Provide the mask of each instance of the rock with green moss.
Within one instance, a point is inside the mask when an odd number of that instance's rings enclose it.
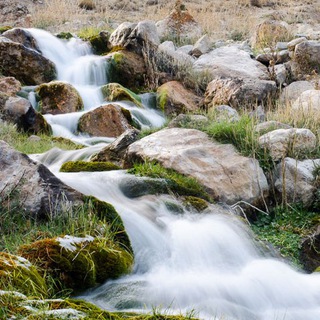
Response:
[[[131,243],[128,236],[125,230],[123,222],[120,216],[112,205],[108,203],[91,196],[85,196],[84,199],[85,205],[100,219],[107,222],[110,228],[110,230],[113,234],[113,240],[117,242],[118,245],[132,253]]]
[[[140,97],[136,94],[130,90],[117,83],[108,83],[108,84],[102,87],[101,89],[105,100],[113,102],[114,101],[123,101],[121,100],[129,101],[133,102],[136,106],[141,107],[142,107],[142,102]]]
[[[98,55],[102,55],[110,51],[111,50],[111,46],[109,41],[110,33],[106,31],[100,31],[98,35],[94,35],[90,37],[87,39],[90,43],[92,47],[93,51],[93,53]]]
[[[77,90],[71,85],[67,83],[60,81],[51,81],[53,82],[43,84],[36,88],[36,92],[40,96],[39,109],[42,114],[50,113],[53,114],[60,114],[74,112],[79,111],[83,109],[83,102]]]
[[[2,34],[7,31],[13,28],[10,26],[1,26],[0,29],[0,34]]]
[[[111,162],[96,162],[76,161],[68,161],[61,166],[60,171],[63,172],[79,172],[84,171],[88,172],[101,171],[106,171],[117,170],[121,169],[120,167],[116,165]]]
[[[147,70],[145,62],[142,56],[130,51],[124,50],[120,50],[115,52],[109,53],[106,57],[109,62],[110,66],[109,71],[109,76],[110,82],[116,82],[131,90],[139,90],[145,86],[145,75],[147,74]]]
[[[38,296],[45,297],[47,294],[47,287],[44,279],[39,273],[36,267],[29,262],[29,261],[22,257],[10,254],[4,252],[0,252],[0,287],[18,291],[26,295]]]
[[[189,90],[186,89],[180,82],[176,81],[170,81],[158,87],[157,94],[157,104],[160,109],[167,115],[177,115],[181,113],[190,112],[196,112],[200,110],[200,101],[201,99]]]
[[[183,202],[187,207],[192,209],[198,212],[201,212],[208,208],[208,202],[203,199],[196,197],[192,196],[186,196]]]
[[[110,279],[114,279],[131,271],[133,260],[132,255],[111,241],[100,238],[94,238],[90,236],[82,237],[64,236],[64,237],[40,240],[28,245],[21,246],[18,251],[23,257],[27,258],[40,268],[48,277],[49,275],[56,281],[57,287],[62,286],[58,289],[71,289],[75,291],[84,290]]]
[[[61,32],[57,34],[56,33],[56,37],[60,39],[63,39],[68,40],[74,37],[72,33],[68,32]]]

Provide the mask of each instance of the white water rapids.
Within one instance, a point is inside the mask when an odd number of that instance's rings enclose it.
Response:
[[[127,198],[122,191],[123,183],[132,178],[123,171],[84,173],[60,173],[59,169],[62,163],[70,160],[87,159],[94,153],[101,149],[103,145],[94,145],[78,151],[63,151],[54,149],[42,155],[32,157],[43,163],[57,176],[67,184],[85,194],[89,194],[113,204],[122,217],[133,247],[135,258],[135,265],[132,273],[117,280],[109,281],[93,291],[87,293],[82,297],[103,308],[111,310],[147,312],[155,308],[163,309],[166,313],[191,313],[195,310],[195,315],[206,319],[229,320],[320,320],[320,276],[316,274],[307,275],[293,269],[285,263],[263,255],[245,225],[232,216],[214,212],[203,214],[196,214],[189,212],[174,214],[167,209],[164,200],[176,201],[168,196],[146,196],[134,199]],[[40,43],[41,51],[57,65],[59,78],[77,85],[91,86],[90,97],[103,82],[99,76],[90,77],[91,69],[83,66],[88,60],[93,61],[94,68],[99,73],[104,64],[97,57],[90,55],[88,49],[82,42],[77,45],[75,39],[68,43],[58,42],[65,48],[71,45],[69,55],[55,43],[52,49],[49,43],[53,44],[52,36],[37,30],[31,31]],[[72,132],[78,118],[78,114],[47,117],[51,124],[56,122],[68,132]],[[77,76],[67,72],[69,66]],[[81,74],[87,78],[79,80]],[[150,117],[144,115],[151,123]],[[91,83],[92,79],[97,82]]]

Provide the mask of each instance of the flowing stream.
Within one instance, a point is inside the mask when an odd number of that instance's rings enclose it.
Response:
[[[212,210],[204,214],[197,214],[187,211],[173,213],[167,209],[166,202],[178,202],[174,198],[167,196],[148,196],[132,199],[124,195],[123,186],[131,179],[137,179],[122,171],[84,173],[62,173],[58,171],[62,163],[70,160],[87,159],[102,148],[108,141],[98,144],[90,145],[90,139],[80,138],[75,135],[75,127],[81,113],[45,117],[54,126],[56,135],[62,135],[87,142],[88,147],[77,151],[64,151],[53,149],[42,155],[34,155],[33,158],[43,163],[57,176],[67,184],[85,194],[93,195],[102,200],[112,203],[122,217],[133,247],[135,258],[135,265],[132,273],[117,280],[109,281],[95,290],[85,293],[82,297],[108,310],[148,312],[154,308],[158,308],[170,314],[179,313],[191,314],[206,319],[229,320],[320,320],[320,276],[316,274],[307,275],[295,270],[287,264],[265,254],[253,239],[246,225],[230,214],[223,214],[218,210]],[[92,55],[87,45],[74,39],[68,42],[63,42],[44,32],[32,29],[31,31],[38,41],[43,54],[56,64],[58,71],[58,78],[74,84],[85,101],[87,96],[90,103],[85,105],[85,112],[100,105],[103,101],[99,94],[99,87],[108,81],[106,76],[107,64],[103,58]],[[143,97],[145,106],[140,121],[153,126],[160,126],[165,119],[148,105],[147,101],[151,97],[147,95]],[[123,102],[128,106],[134,111],[136,107]]]

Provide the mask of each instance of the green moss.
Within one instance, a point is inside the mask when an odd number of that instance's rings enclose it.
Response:
[[[158,163],[154,162],[145,162],[141,164],[135,163],[133,168],[128,170],[128,173],[134,174],[140,176],[147,176],[153,178],[159,178],[166,179],[166,184],[168,192],[171,192],[180,196],[193,196],[210,201],[213,201],[209,195],[201,185],[193,178],[182,175],[172,169],[167,169],[163,167]]]
[[[68,40],[72,38],[73,38],[73,37],[72,33],[68,32],[61,32],[55,36],[58,37],[56,38]]]
[[[84,199],[86,205],[98,218],[103,220],[107,222],[110,227],[110,229],[114,236],[114,238],[119,244],[121,246],[130,252],[132,252],[131,244],[127,234],[124,227],[123,222],[121,218],[113,206],[107,202],[101,201],[94,197],[90,196],[86,196]]]
[[[132,91],[117,83],[109,83],[101,88],[102,93],[106,101],[119,101],[123,100],[132,102],[139,107],[142,107],[142,102],[140,97]]]
[[[164,112],[167,104],[168,102],[168,94],[166,90],[164,89],[162,89],[157,95],[157,104],[158,108]]]
[[[208,202],[200,198],[192,196],[188,196],[187,198],[186,196],[183,202],[187,207],[190,207],[198,212],[200,212],[208,208]]]
[[[257,220],[253,222],[252,227],[258,238],[258,239],[269,242],[279,249],[281,254],[293,262],[297,266],[301,267],[300,260],[299,258],[302,240],[306,237],[314,232],[314,228],[318,223],[319,214],[315,212],[310,212],[298,207],[277,207],[268,215],[258,213]]]
[[[13,28],[14,27],[8,26],[0,26],[0,34],[2,34],[7,31]]]
[[[7,288],[11,288],[11,290],[15,290],[27,295],[30,295],[40,297],[46,297],[47,293],[47,287],[43,278],[39,273],[36,268],[28,261],[20,257],[6,253],[0,251],[0,281],[1,287]]]
[[[83,171],[85,172],[106,171],[117,170],[121,169],[120,167],[110,162],[96,162],[76,161],[68,161],[61,166],[60,171],[63,172],[79,172]]]
[[[29,245],[25,245],[20,247],[19,251],[21,255],[27,258],[40,268],[47,277],[49,276],[55,280],[58,290],[71,289],[75,291],[84,290],[94,286],[107,280],[116,278],[126,273],[130,272],[133,260],[131,255],[109,240],[96,238],[94,239],[83,238],[83,240],[72,243],[72,250],[67,246],[63,245],[64,240],[56,238],[54,239],[46,239],[35,242]]]

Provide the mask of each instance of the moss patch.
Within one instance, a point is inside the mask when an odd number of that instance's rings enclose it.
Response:
[[[46,297],[47,293],[47,287],[43,278],[39,273],[36,268],[30,262],[25,259],[21,257],[2,252],[0,252],[0,288],[6,288],[10,287],[11,289],[16,290],[23,293],[23,294],[36,296],[41,297]]]
[[[83,171],[87,172],[104,171],[118,170],[122,168],[116,165],[111,162],[96,162],[76,161],[68,161],[61,166],[60,171],[63,172],[79,172]]]
[[[41,268],[46,276],[50,275],[55,281],[60,290],[65,289],[71,289],[75,291],[84,290],[104,281],[116,278],[123,274],[129,273],[133,260],[131,255],[110,241],[103,239],[89,237],[83,238],[70,238],[64,237],[62,238],[46,239],[35,242],[29,245],[20,246],[19,251],[22,256],[27,258],[36,265]]]
[[[208,201],[213,201],[209,195],[201,185],[193,178],[185,176],[171,169],[167,169],[163,167],[158,163],[154,162],[145,162],[141,164],[134,164],[133,168],[128,170],[128,173],[134,174],[140,176],[147,176],[153,178],[159,178],[166,179],[166,184],[168,192],[176,194],[180,196],[192,196],[207,200]]]
[[[101,88],[103,96],[104,96],[105,100],[113,102],[114,101],[119,101],[123,100],[132,102],[139,107],[142,107],[142,102],[140,97],[132,91],[117,83],[109,83]]]
[[[192,196],[188,196],[187,198],[186,196],[183,202],[186,206],[195,210],[198,212],[200,212],[208,208],[208,202],[200,198]]]

